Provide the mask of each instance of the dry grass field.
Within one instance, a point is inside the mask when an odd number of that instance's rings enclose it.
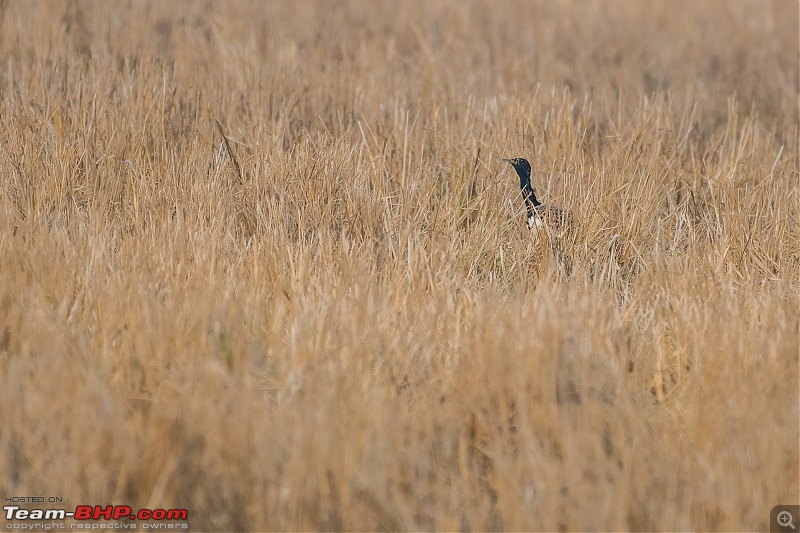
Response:
[[[77,504],[186,508],[194,531],[297,530],[609,530],[734,531],[768,530],[769,510],[778,503],[800,503],[799,394],[800,185],[798,175],[798,3],[790,0],[640,1],[118,1],[3,0],[0,11],[0,496],[60,495]],[[560,234],[528,232],[517,177],[502,157],[530,158],[538,196],[572,213],[572,224]]]

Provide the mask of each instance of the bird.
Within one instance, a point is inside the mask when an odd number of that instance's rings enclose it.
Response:
[[[558,228],[564,225],[568,218],[568,216],[566,212],[556,207],[543,204],[537,199],[531,184],[530,176],[531,172],[531,165],[526,159],[517,157],[518,158],[504,159],[502,160],[512,165],[520,179],[520,188],[522,192],[526,207],[527,213],[527,225],[530,230],[534,227],[541,228],[545,226],[549,227]]]

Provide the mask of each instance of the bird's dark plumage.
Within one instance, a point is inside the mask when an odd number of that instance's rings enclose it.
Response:
[[[530,229],[534,226],[540,227],[545,225],[557,227],[562,225],[566,220],[567,216],[563,211],[555,207],[550,206],[546,206],[537,199],[531,184],[531,167],[529,162],[523,158],[514,158],[510,159],[503,159],[503,161],[510,163],[514,168],[520,179],[520,186],[527,211],[527,224]]]

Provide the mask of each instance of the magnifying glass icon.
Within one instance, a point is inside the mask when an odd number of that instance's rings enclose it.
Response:
[[[791,513],[787,511],[781,511],[777,516],[777,521],[780,526],[785,527],[791,527],[792,531],[796,529],[793,523],[793,517]]]

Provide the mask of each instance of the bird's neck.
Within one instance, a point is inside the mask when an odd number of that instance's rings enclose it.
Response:
[[[530,182],[530,176],[520,175],[520,185],[526,205],[529,214],[532,214],[533,209],[541,204],[536,197]]]

